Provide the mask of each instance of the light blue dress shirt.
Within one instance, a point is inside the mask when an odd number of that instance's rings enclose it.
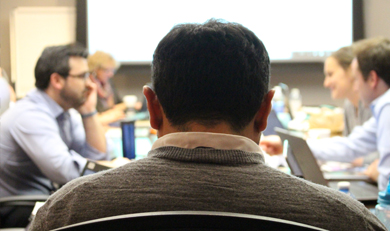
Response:
[[[78,113],[73,108],[66,112],[52,99],[45,92],[35,89],[28,93],[26,97],[16,103],[14,107],[2,115],[0,130],[0,197],[13,195],[34,194],[48,194],[55,189],[53,183],[61,185],[80,176],[80,173],[83,169],[86,163],[86,158],[96,160],[109,158],[106,153],[102,153],[92,147],[87,143],[84,129],[82,121]]]
[[[378,168],[379,173],[378,182],[378,186],[379,190],[385,190],[388,183],[390,174],[390,89],[373,101],[370,106],[373,116],[361,126],[356,126],[348,137],[338,137],[316,140],[308,140],[308,145],[317,159],[338,161],[345,162],[350,162],[358,157],[365,156],[372,152],[378,150],[380,157]]]

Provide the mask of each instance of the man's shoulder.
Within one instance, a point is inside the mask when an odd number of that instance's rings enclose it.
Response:
[[[16,103],[13,107],[8,109],[1,117],[2,123],[4,125],[4,129],[13,130],[16,126],[24,129],[33,128],[44,126],[52,126],[52,123],[56,120],[48,108],[44,107],[44,105],[38,104],[30,100],[22,99]]]
[[[311,214],[315,216],[313,217],[307,216],[307,223],[312,218],[312,222],[320,224],[327,220],[330,222],[328,227],[334,227],[329,230],[346,230],[349,225],[350,230],[383,230],[381,229],[376,229],[383,226],[372,213],[361,203],[348,195],[327,187],[309,182],[309,181],[298,179],[302,182],[298,182],[289,189],[291,193],[291,197],[285,199],[301,203],[301,211],[307,210]],[[319,214],[321,217],[318,221],[314,214]],[[322,225],[318,225],[318,227],[325,227]],[[297,215],[291,214],[294,218]]]
[[[209,165],[210,171],[206,171],[206,166],[198,172],[195,167],[185,163],[158,158],[147,158],[127,164],[121,167],[72,180],[50,197],[43,210],[39,212],[37,223],[41,223],[45,220],[56,220],[50,228],[54,228],[66,224],[62,216],[73,216],[79,222],[89,219],[95,219],[100,217],[137,212],[147,209],[160,209],[168,205],[175,210],[179,200],[180,208],[200,209],[187,201],[199,200],[200,204],[205,203],[214,196],[213,203],[207,206],[210,209],[225,211],[226,199],[230,202],[229,211],[268,216],[272,213],[275,217],[310,224],[315,226],[335,229],[339,227],[345,231],[347,226],[353,230],[366,230],[362,227],[379,227],[380,225],[373,215],[360,203],[349,197],[332,189],[303,180],[283,173],[277,170],[271,171],[265,164],[262,172],[253,174],[260,166],[241,171],[237,168],[220,170],[220,166]],[[105,210],[104,215],[100,212],[85,214],[77,212],[93,206],[100,211]],[[218,170],[229,171],[229,176],[225,178],[218,174]],[[198,174],[186,174],[186,167],[193,170]],[[148,207],[146,201],[154,201],[153,207]],[[231,194],[229,188],[234,189],[235,193]],[[241,183],[234,183],[234,178]],[[198,187],[201,185],[208,185],[208,187]],[[157,194],[159,201],[155,202]],[[68,208],[77,208],[74,211]],[[214,175],[208,174],[212,171]]]

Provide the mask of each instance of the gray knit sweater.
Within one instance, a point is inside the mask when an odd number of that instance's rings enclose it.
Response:
[[[334,190],[291,176],[267,166],[261,155],[237,150],[220,150],[209,148],[186,149],[175,147],[161,147],[151,151],[147,158],[132,162],[124,166],[92,175],[79,178],[70,182],[50,197],[46,203],[39,211],[32,225],[32,230],[47,230],[88,220],[117,215],[156,211],[200,210],[205,211],[219,211],[260,215],[290,220],[330,230],[385,230],[384,226],[363,205],[348,196]]]

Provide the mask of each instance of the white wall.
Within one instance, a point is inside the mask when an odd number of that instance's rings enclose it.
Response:
[[[384,36],[390,38],[390,0],[363,0],[365,34],[367,38],[369,37]]]
[[[68,44],[76,41],[76,16],[75,7],[35,7],[19,7],[12,11],[10,19],[11,70],[12,79],[15,84],[15,91],[18,98],[24,97],[35,85],[34,71],[36,63],[44,48],[48,46]]]
[[[10,63],[11,58],[10,53],[10,21],[9,23],[10,14],[14,8],[24,6],[66,6],[75,7],[76,5],[75,0],[0,0],[0,66],[7,72],[10,77],[11,70]]]
[[[314,63],[310,64],[272,64],[272,71],[271,84],[276,84],[280,82],[284,82],[290,85],[290,87],[297,87],[301,88],[303,99],[303,103],[307,105],[321,104],[326,103],[341,106],[343,101],[333,101],[330,97],[329,91],[322,86],[323,78],[322,63]],[[0,0],[0,43],[1,47],[0,54],[0,65],[10,74],[9,25],[9,13],[14,7],[21,6],[75,6],[75,0]],[[384,36],[390,38],[390,0],[363,0],[364,22],[365,33],[366,37]],[[134,67],[127,67],[121,68],[119,74],[114,81],[117,83],[118,89],[121,95],[130,94],[142,95],[141,91],[142,85],[150,79],[150,68],[146,66],[136,66]]]

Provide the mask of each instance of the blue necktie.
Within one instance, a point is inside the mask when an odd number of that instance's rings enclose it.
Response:
[[[60,130],[60,134],[62,139],[66,145],[70,148],[72,142],[71,129],[70,115],[69,112],[64,112],[59,116],[58,117],[58,121]]]

